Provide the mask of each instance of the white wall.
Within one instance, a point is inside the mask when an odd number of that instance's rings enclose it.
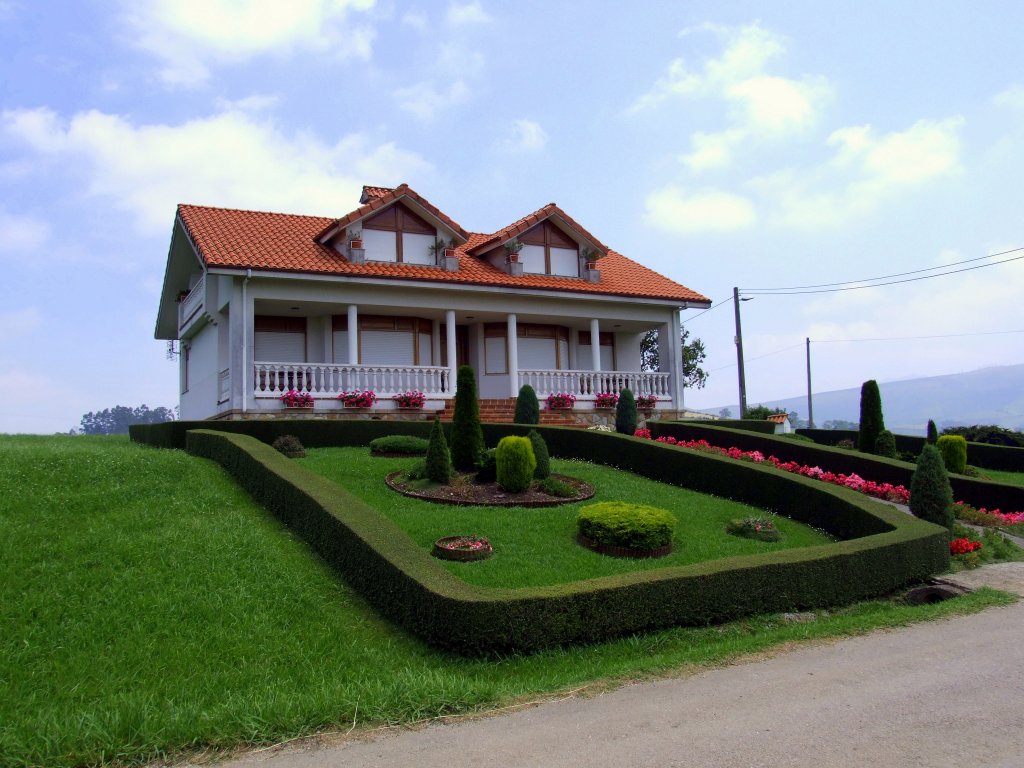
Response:
[[[215,415],[219,410],[217,405],[218,385],[218,325],[208,324],[188,342],[191,346],[189,357],[189,389],[180,396],[180,417],[184,420],[205,419]],[[179,357],[179,365],[184,368],[184,351]]]

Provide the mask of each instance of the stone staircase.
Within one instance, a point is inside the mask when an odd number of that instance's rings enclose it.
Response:
[[[515,398],[507,398],[503,399],[479,399],[480,418],[482,422],[503,423],[510,423],[514,422]],[[569,415],[571,411],[563,413],[557,411],[553,412],[545,410],[542,405],[540,413],[540,423],[544,425],[565,426],[582,426]],[[452,421],[454,409],[454,401],[448,401],[445,408],[438,413],[443,421]]]

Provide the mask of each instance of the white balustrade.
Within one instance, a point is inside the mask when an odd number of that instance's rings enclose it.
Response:
[[[180,302],[178,307],[179,315],[179,331],[184,329],[187,325],[203,307],[205,291],[205,276],[202,276],[184,299]]]
[[[542,399],[551,393],[570,393],[582,400],[593,400],[598,393],[617,393],[626,388],[630,389],[635,396],[656,396],[659,401],[671,400],[670,379],[671,374],[667,372],[596,371],[568,370],[519,370],[519,386],[530,385]]]
[[[343,392],[372,390],[381,398],[411,390],[423,392],[429,397],[451,397],[450,368],[437,366],[380,366],[297,363],[254,362],[253,393],[258,397],[278,397],[291,388],[323,397],[335,397]]]

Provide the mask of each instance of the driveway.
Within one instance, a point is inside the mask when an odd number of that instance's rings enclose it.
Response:
[[[777,653],[771,657],[675,679],[630,685],[593,698],[571,698],[508,714],[413,730],[385,730],[338,743],[299,742],[279,749],[250,754],[222,764],[231,768],[348,768],[393,766],[607,768],[640,766],[793,767],[999,766],[1024,767],[1024,610],[1023,602],[977,614]],[[1014,563],[970,571],[958,579],[1024,593],[1024,563]]]

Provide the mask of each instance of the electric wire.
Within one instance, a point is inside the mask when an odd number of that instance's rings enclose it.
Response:
[[[702,311],[697,314],[682,321],[681,324],[684,325],[725,304],[732,301],[732,297],[730,297]]]

